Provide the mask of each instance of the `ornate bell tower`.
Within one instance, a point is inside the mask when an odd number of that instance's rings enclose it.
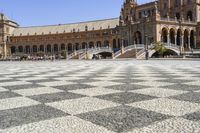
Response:
[[[120,25],[126,25],[131,24],[135,19],[135,17],[136,13],[135,15],[136,10],[135,7],[137,6],[137,2],[134,0],[125,0],[121,10],[120,17]]]
[[[2,13],[0,13],[0,58],[3,58],[1,57],[2,55],[5,59],[7,56],[8,54],[9,56],[9,46],[7,45],[9,40],[9,36],[11,36],[14,30],[14,29],[18,27],[18,24],[13,21],[12,21],[6,16]]]

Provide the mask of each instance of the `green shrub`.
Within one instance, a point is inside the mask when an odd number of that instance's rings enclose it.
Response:
[[[164,57],[164,53],[168,51],[168,50],[163,43],[160,42],[156,43],[156,44],[154,48],[157,53],[161,56]]]

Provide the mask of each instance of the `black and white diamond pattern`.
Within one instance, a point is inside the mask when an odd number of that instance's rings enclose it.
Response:
[[[117,61],[77,61],[37,62],[4,62],[0,64],[0,132],[11,133],[53,133],[57,132],[62,133],[120,133],[124,132],[135,133],[153,133],[176,132],[188,132],[186,133],[200,132],[200,71],[198,62],[182,61],[152,61],[148,62],[129,60]]]

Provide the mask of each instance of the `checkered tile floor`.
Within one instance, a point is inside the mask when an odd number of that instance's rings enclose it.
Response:
[[[173,132],[200,133],[200,62],[184,61],[145,61],[124,60],[120,61],[93,61],[45,62],[0,62],[0,132],[11,133],[103,133],[119,133],[123,132],[136,133],[158,133]]]

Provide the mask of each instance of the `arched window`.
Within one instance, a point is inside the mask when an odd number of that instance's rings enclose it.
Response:
[[[193,21],[193,15],[192,11],[188,11],[187,14],[187,19],[191,21]]]
[[[80,46],[79,43],[76,43],[75,45],[75,49],[78,50],[79,50]]]
[[[104,41],[104,43],[103,47],[109,47],[109,41],[105,40],[107,41]]]
[[[44,45],[40,45],[40,51],[43,52],[44,52]]]
[[[19,46],[18,49],[18,50],[21,54],[23,51],[23,46]]]
[[[136,31],[138,32],[135,32],[135,44],[142,44],[142,35],[140,31]]]
[[[117,48],[117,44],[116,39],[113,39],[113,47],[114,49]]]
[[[167,43],[168,42],[168,38],[167,35],[168,37],[168,32],[166,28],[163,28],[162,31],[162,37],[161,35],[162,39],[162,42]]]
[[[195,48],[195,43],[194,45],[195,42],[194,37],[195,35],[193,29],[190,34],[190,46],[191,48]]]
[[[89,48],[94,48],[94,43],[92,42],[89,43]]]
[[[72,52],[73,51],[73,47],[71,43],[69,43],[68,46],[68,52]]]
[[[65,49],[65,44],[61,44],[61,50],[64,51]]]
[[[51,45],[49,43],[47,46],[47,52],[50,53],[51,53]]]
[[[174,29],[170,29],[170,42],[171,44],[175,44],[175,30]]]
[[[101,47],[101,41],[98,41],[97,43],[97,47]]]
[[[181,29],[178,29],[177,34],[177,45],[180,46],[182,42],[181,41],[181,37],[182,33]]]
[[[30,46],[26,46],[25,50],[26,48],[26,52],[27,54],[30,53]]]
[[[175,0],[175,5],[176,7],[180,5],[180,0]]]
[[[188,44],[189,40],[188,38],[189,34],[188,30],[185,30],[184,33],[184,48],[189,48]]]
[[[84,42],[82,44],[82,49],[86,49],[87,48],[87,44],[88,43]]]
[[[180,19],[180,13],[176,13],[176,18],[179,19]]]
[[[37,46],[35,44],[33,47],[33,53],[37,53]]]
[[[58,44],[54,44],[54,52],[58,52],[59,48],[58,50]]]
[[[13,46],[11,48],[11,54],[15,54],[16,52],[16,48],[17,47]]]

